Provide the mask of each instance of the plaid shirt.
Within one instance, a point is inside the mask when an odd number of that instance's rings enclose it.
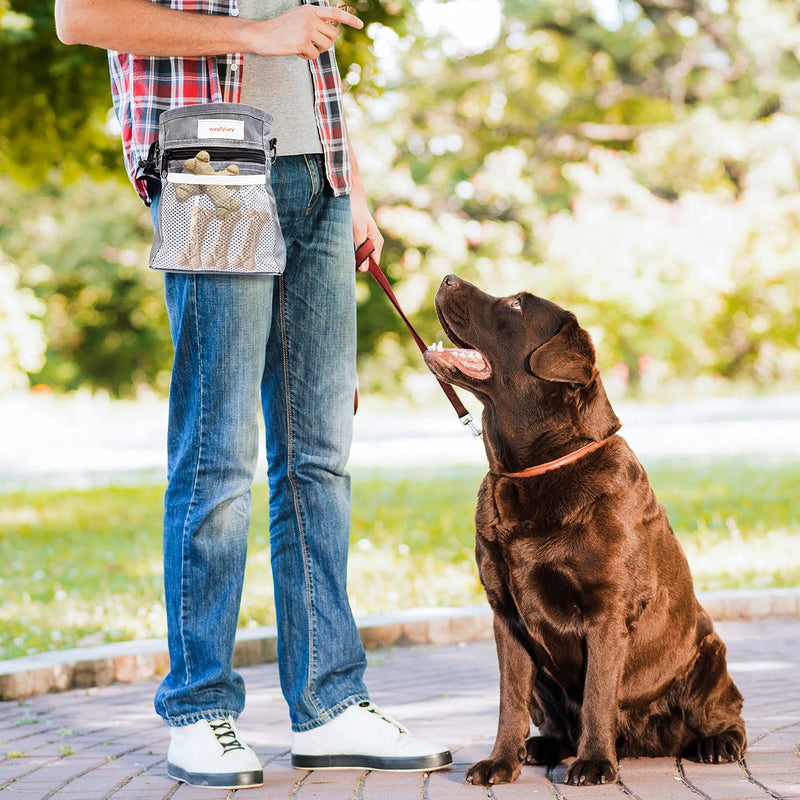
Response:
[[[146,159],[150,146],[158,137],[159,116],[164,110],[185,105],[219,101],[236,102],[240,100],[243,57],[241,53],[218,57],[142,57],[109,50],[109,62],[114,106],[121,128],[124,157],[128,173],[142,199],[149,204],[146,180],[136,174],[140,160]],[[348,194],[351,188],[350,163],[343,114],[340,78],[332,48],[310,63],[314,86],[319,133],[325,156],[327,177],[335,195]],[[158,4],[189,12],[238,16],[237,0],[150,0]],[[301,0],[307,4],[329,6],[329,0]],[[221,81],[217,65],[222,58],[227,68]]]

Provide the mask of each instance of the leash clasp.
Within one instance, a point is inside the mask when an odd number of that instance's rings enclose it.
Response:
[[[475,423],[471,413],[467,412],[467,414],[459,418],[460,422],[471,430],[474,437],[482,437],[482,431]]]

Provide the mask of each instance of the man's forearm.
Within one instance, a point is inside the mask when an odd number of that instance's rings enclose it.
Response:
[[[364,25],[357,17],[339,8],[311,5],[298,6],[270,20],[251,20],[219,14],[205,14],[174,10],[145,0],[56,0],[55,14],[58,37],[66,44],[84,44],[141,56],[179,56],[187,57],[249,52],[265,56],[295,55],[310,60],[332,47],[341,24],[360,29]]]
[[[58,37],[66,44],[85,44],[139,55],[158,56],[196,56],[248,51],[248,36],[252,36],[251,21],[219,15],[198,14],[172,10],[145,0],[56,0],[55,12]]]

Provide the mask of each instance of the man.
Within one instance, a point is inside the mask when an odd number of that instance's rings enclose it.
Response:
[[[370,238],[379,252],[383,241],[371,216],[342,118],[341,91],[332,48],[341,24],[362,28],[361,20],[344,10],[299,0],[56,0],[57,31],[62,42],[87,44],[109,49],[113,94],[129,173],[142,198],[156,209],[161,185],[138,169],[157,133],[159,113],[170,107],[211,101],[213,97],[256,105],[273,114],[279,151],[271,176],[288,257],[284,276],[166,273],[165,292],[175,355],[170,393],[169,462],[164,521],[164,566],[171,669],[156,693],[156,709],[171,728],[168,774],[193,785],[239,788],[262,785],[260,760],[242,740],[234,723],[244,705],[244,682],[232,669],[232,654],[245,565],[251,484],[256,464],[259,405],[266,421],[272,558],[278,628],[278,656],[282,689],[290,709],[294,766],[414,770],[438,769],[452,763],[447,749],[417,739],[371,704],[362,679],[366,661],[346,595],[346,569],[349,538],[349,478],[345,469],[351,439],[355,365],[354,244]]]

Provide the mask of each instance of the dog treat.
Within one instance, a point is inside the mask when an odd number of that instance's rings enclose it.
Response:
[[[246,226],[244,240],[239,251],[233,258],[232,265],[233,269],[244,269],[253,272],[256,268],[256,250],[261,232],[269,220],[270,216],[268,211],[259,211],[246,209]]]
[[[203,194],[207,195],[216,209],[218,219],[224,219],[228,214],[238,212],[242,206],[241,200],[236,197],[223,185],[199,184],[176,184],[176,197],[179,202],[185,202],[192,197]],[[187,159],[184,163],[185,172],[195,175],[223,176],[225,175],[236,176],[240,173],[238,166],[233,164],[220,171],[215,171],[210,163],[210,157],[208,151],[200,150],[194,158]]]
[[[215,214],[211,210],[194,207],[191,213],[191,219],[187,241],[183,250],[179,256],[177,262],[178,266],[188,266],[196,270],[201,269],[202,265],[201,255],[204,240],[209,227],[214,220]]]
[[[351,14],[355,14],[355,8],[350,6],[343,2],[338,2],[336,8],[343,10]],[[340,23],[333,21],[328,22],[335,27],[339,27]]]
[[[204,263],[205,269],[226,270],[229,268],[229,251],[231,242],[235,229],[242,219],[242,214],[240,212],[235,214],[230,214],[220,221],[219,228],[212,247],[208,257]]]

